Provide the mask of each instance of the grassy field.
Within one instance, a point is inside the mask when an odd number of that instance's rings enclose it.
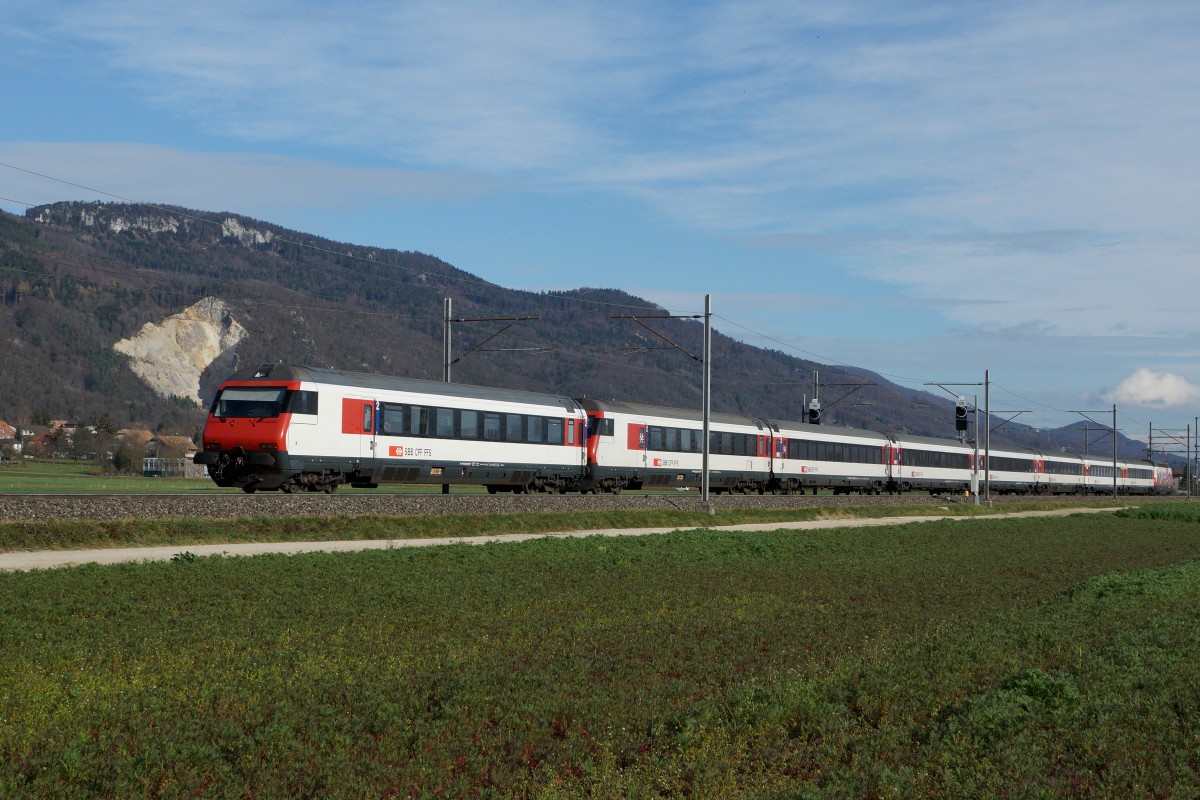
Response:
[[[1195,797],[1200,778],[1200,516],[1185,504],[1112,515],[1026,520],[981,520],[841,531],[738,534],[697,531],[632,539],[541,540],[522,544],[239,559],[217,558],[0,575],[0,797],[181,797],[702,797]]]
[[[44,493],[67,494],[241,493],[239,489],[219,488],[209,478],[199,479],[167,478],[104,474],[95,464],[67,459],[32,459],[0,462],[0,493],[23,494]],[[440,486],[406,486],[386,484],[374,490],[358,489],[347,486],[339,487],[339,492],[352,493],[440,493]],[[481,493],[486,490],[480,486],[453,486],[453,493]]]
[[[717,509],[713,514],[672,510],[633,510],[424,515],[403,516],[259,517],[228,519],[68,520],[42,520],[30,522],[0,522],[0,552],[170,545],[188,545],[257,542],[418,539],[482,535],[637,528],[687,528],[833,518],[875,518],[885,516],[942,515],[981,516],[1027,510],[1062,509],[1060,504],[1032,501],[988,508],[964,504],[948,506],[878,506],[768,510]],[[1087,504],[1093,507],[1109,507],[1114,504],[1102,500]]]
[[[106,475],[94,464],[63,459],[37,459],[0,462],[0,493],[159,493],[228,491],[218,489],[211,480],[156,478],[133,476]]]

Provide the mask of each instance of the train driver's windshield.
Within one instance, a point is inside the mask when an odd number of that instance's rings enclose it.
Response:
[[[286,387],[227,387],[218,394],[214,401],[212,413],[219,418],[276,418],[281,412],[286,391]]]

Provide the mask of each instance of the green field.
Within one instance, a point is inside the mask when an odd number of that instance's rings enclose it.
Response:
[[[836,518],[850,519],[922,515],[933,516],[983,516],[1028,510],[1062,509],[1060,504],[1033,501],[992,507],[958,504],[950,506],[868,506],[839,508],[817,507],[777,510],[722,508],[711,513],[674,510],[597,510],[492,514],[443,514],[392,516],[260,517],[229,519],[43,520],[24,522],[0,522],[0,552],[39,550],[61,550],[168,545],[183,546],[204,544],[356,540],[394,540],[527,533],[637,528],[691,528]],[[1108,501],[1088,502],[1091,507],[1113,507]]]
[[[239,489],[219,488],[209,478],[199,479],[168,478],[105,474],[93,463],[64,459],[32,459],[0,462],[0,493],[23,494],[43,493],[66,494],[141,494],[172,493],[241,493]],[[343,486],[337,491],[348,493],[368,492],[375,493],[437,493],[441,491],[440,486],[404,486],[398,485],[385,485],[373,490],[359,489]],[[453,486],[453,493],[481,493],[486,490],[481,486]]]
[[[178,557],[176,562],[0,574],[0,797],[472,797],[1114,797],[1195,797],[1200,780],[1200,517],[1188,504],[1111,515],[1025,520],[977,520],[830,532],[724,533],[697,531],[628,539],[540,540],[522,544],[239,559]]]

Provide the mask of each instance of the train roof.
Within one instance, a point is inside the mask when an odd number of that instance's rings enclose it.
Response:
[[[589,398],[583,398],[578,401],[587,410],[599,411],[607,413],[620,413],[634,416],[661,417],[699,422],[703,421],[702,411],[691,409],[682,409],[616,401],[606,401]],[[767,425],[765,420],[746,415],[723,413],[710,413],[710,421],[725,424],[753,425],[766,431]]]
[[[772,427],[781,433],[788,432],[793,432],[830,435],[848,438],[859,438],[886,441],[890,438],[885,434],[870,430],[841,426],[789,421],[768,420]]]
[[[946,446],[969,450],[973,450],[974,446],[967,444],[956,439],[950,439],[935,437],[922,436],[898,433],[893,435],[894,439],[903,447],[915,444],[921,444],[939,446]],[[1015,452],[1027,452],[1018,447]],[[981,453],[984,448],[980,447]]]
[[[442,382],[423,379],[378,375],[296,365],[264,365],[240,370],[227,378],[226,381],[249,382],[257,381],[270,382],[297,381],[378,390],[401,391],[461,398],[518,403],[559,406],[574,412],[579,406],[568,396],[519,390]]]

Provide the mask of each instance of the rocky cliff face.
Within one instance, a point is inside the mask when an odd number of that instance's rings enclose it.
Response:
[[[246,329],[233,318],[225,302],[217,298],[209,297],[157,323],[146,323],[138,333],[113,345],[113,349],[130,357],[132,369],[151,389],[164,398],[179,396],[201,403],[200,390],[200,376],[209,365],[232,349],[248,335]]]

